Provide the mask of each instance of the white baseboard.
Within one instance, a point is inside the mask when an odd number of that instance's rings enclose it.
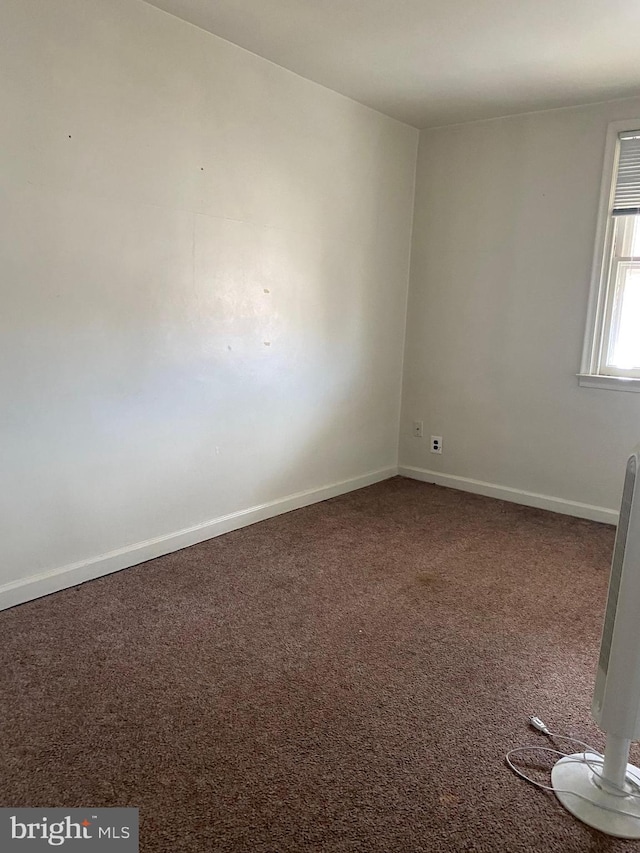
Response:
[[[128,546],[108,553],[14,581],[0,586],[0,610],[127,568],[251,524],[385,480],[398,474],[394,466],[330,485],[293,494],[286,497],[213,519],[183,530]]]
[[[280,499],[226,515],[174,533],[148,540],[95,557],[24,578],[0,586],[0,610],[14,606],[138,564],[257,522],[382,481],[398,474],[409,478],[551,511],[615,525],[618,519],[618,512],[610,509],[535,493],[454,475],[450,475],[410,466],[386,468],[330,485],[293,494]]]
[[[459,476],[446,474],[415,467],[400,465],[397,472],[402,476],[422,481],[503,500],[609,524],[616,525],[618,520],[618,512],[611,509],[539,494]]]

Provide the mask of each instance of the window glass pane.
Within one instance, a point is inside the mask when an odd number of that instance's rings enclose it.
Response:
[[[613,250],[614,256],[621,257],[640,257],[640,215],[630,215],[626,216],[617,216],[613,218],[614,229],[613,242]]]
[[[622,263],[618,269],[618,285],[616,289],[616,302],[614,312],[613,334],[609,362],[612,367],[629,370],[640,368],[640,264]]]
[[[634,257],[640,257],[640,216],[629,217],[632,222],[632,234],[630,251],[630,255]]]
[[[636,217],[626,216],[618,216],[613,218],[614,231],[613,238],[613,253],[615,257],[626,257],[631,255],[632,248],[633,222]]]

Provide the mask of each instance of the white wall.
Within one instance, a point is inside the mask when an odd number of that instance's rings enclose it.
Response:
[[[400,448],[400,465],[562,499],[548,505],[589,515],[577,502],[613,510],[618,508],[626,455],[640,440],[640,394],[578,387],[577,381],[585,324],[607,122],[622,118],[640,118],[640,98],[475,123],[422,132],[419,149]],[[429,453],[428,435],[443,435],[443,455]],[[424,419],[425,440],[411,438],[411,421]],[[482,491],[482,485],[440,477],[438,481]],[[504,492],[503,496],[520,499],[519,494]]]
[[[1,585],[19,600],[24,579],[75,564],[75,575],[36,588],[39,592],[153,555],[148,548],[130,555],[129,546],[201,524],[204,539],[211,519],[348,479],[353,486],[395,470],[417,132],[135,0],[4,0],[0,6],[0,279],[1,283],[0,342]],[[87,562],[115,551],[114,557],[83,572]],[[158,553],[177,544],[162,540],[154,549]]]

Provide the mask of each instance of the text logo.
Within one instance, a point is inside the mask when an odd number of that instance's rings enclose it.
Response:
[[[138,810],[127,808],[97,809],[50,809],[26,808],[16,809],[0,808],[0,850],[7,853],[28,853],[56,849],[80,853],[138,853]]]

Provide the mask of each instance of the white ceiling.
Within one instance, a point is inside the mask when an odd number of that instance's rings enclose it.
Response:
[[[389,115],[420,128],[640,94],[640,0],[146,0],[160,8],[289,69]]]

